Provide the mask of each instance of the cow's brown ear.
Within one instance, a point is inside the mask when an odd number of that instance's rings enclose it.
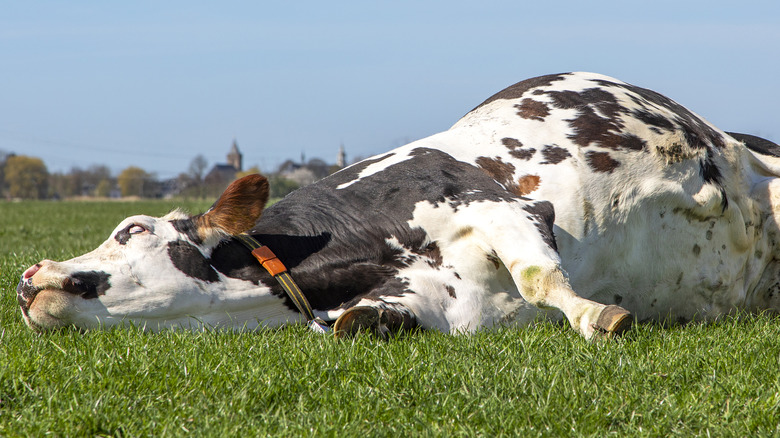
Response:
[[[269,196],[269,185],[267,180],[263,175],[253,174],[237,180],[230,184],[210,210],[196,218],[198,233],[205,243],[220,235],[235,235],[243,233],[252,228],[261,215]]]

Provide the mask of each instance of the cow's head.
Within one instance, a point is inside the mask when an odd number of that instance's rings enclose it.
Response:
[[[175,211],[163,217],[133,216],[122,221],[107,240],[91,253],[63,262],[45,260],[25,270],[17,288],[18,300],[25,321],[32,328],[42,330],[72,325],[81,328],[104,327],[130,322],[152,329],[173,326],[223,325],[229,319],[253,306],[262,305],[263,295],[269,296],[268,289],[253,282],[225,277],[209,263],[212,250],[229,236],[245,232],[255,225],[268,199],[267,179],[259,175],[252,175],[233,182],[208,212],[194,216]],[[272,312],[264,316],[271,318],[275,316]]]

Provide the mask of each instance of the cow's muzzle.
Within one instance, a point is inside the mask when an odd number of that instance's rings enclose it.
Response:
[[[81,271],[66,275],[56,275],[54,280],[51,275],[44,275],[50,278],[41,285],[41,281],[35,281],[36,274],[43,275],[48,265],[55,262],[44,261],[31,267],[24,272],[17,287],[17,301],[21,308],[24,315],[27,316],[30,308],[37,295],[42,291],[47,289],[60,291],[87,299],[94,299],[104,294],[110,286],[109,280],[110,274],[100,271]]]

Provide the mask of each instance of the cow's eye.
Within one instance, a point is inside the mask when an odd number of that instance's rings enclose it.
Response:
[[[147,231],[147,229],[141,225],[135,224],[128,229],[128,234],[132,235],[135,234],[143,233],[143,232]]]

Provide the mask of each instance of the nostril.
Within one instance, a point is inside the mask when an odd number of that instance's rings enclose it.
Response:
[[[23,275],[23,279],[27,280],[34,276],[40,269],[41,268],[41,264],[39,263],[29,268],[25,271]]]

